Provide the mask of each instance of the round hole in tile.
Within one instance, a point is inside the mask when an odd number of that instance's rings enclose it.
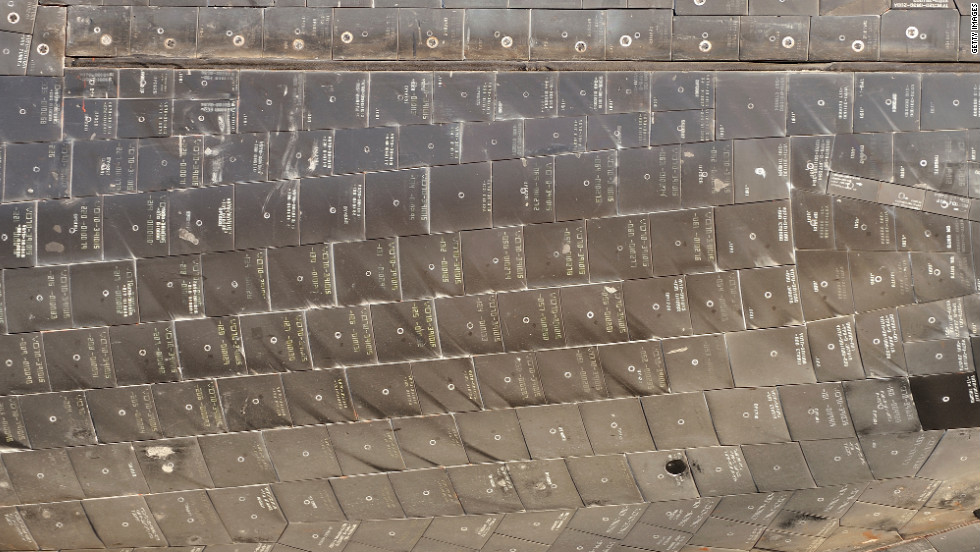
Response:
[[[678,475],[686,471],[688,467],[685,461],[681,459],[673,459],[668,461],[665,465],[665,469],[669,474],[674,475]]]

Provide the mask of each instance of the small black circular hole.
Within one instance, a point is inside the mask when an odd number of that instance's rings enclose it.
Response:
[[[980,509],[977,509],[972,512],[974,516],[978,519],[980,519]]]
[[[682,473],[687,470],[687,465],[685,461],[680,459],[675,459],[667,462],[665,466],[666,471],[670,474],[674,475],[678,475]]]

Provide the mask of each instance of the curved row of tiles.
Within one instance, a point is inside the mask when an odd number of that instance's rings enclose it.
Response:
[[[752,344],[771,338],[783,350],[802,349],[801,366],[811,364],[805,353],[808,332],[826,339],[825,330],[833,325],[855,327],[851,313],[858,312],[851,351],[864,350],[868,375],[908,369],[900,343],[910,344],[907,354],[915,359],[950,346],[976,324],[976,298],[952,301],[951,295],[968,294],[975,282],[969,269],[962,278],[932,282],[935,271],[912,272],[907,253],[855,253],[817,251],[800,253],[802,268],[782,267],[716,272],[512,292],[341,308],[317,308],[237,317],[232,315],[139,325],[81,328],[66,331],[3,336],[5,365],[25,367],[24,378],[11,374],[3,381],[3,393],[30,393],[246,374],[415,361],[476,354],[478,363],[489,354],[734,332],[727,340],[731,355],[724,354],[725,346],[708,346],[711,339],[724,344],[722,336],[702,337],[702,346],[732,360],[740,386],[762,381],[753,365]],[[895,280],[900,290],[878,295],[874,283],[865,285],[827,276],[827,267],[847,273],[849,269],[870,279]],[[819,350],[812,351],[821,380],[860,378],[865,372],[825,367],[838,365]],[[955,276],[964,259],[956,254],[922,254],[925,268],[944,267]],[[887,319],[888,354],[864,339],[874,333],[872,320]],[[954,370],[959,359],[970,358],[968,349],[927,370],[934,372]],[[14,285],[8,279],[8,306],[18,306]],[[389,350],[377,351],[378,342],[394,344]],[[801,373],[778,381],[796,382]],[[783,346],[794,340],[801,342],[796,347]]]
[[[893,308],[772,329],[582,347],[385,364],[365,359],[361,367],[311,370],[274,361],[283,348],[269,350],[261,357],[272,362],[252,365],[252,370],[223,371],[215,381],[189,371],[206,363],[179,365],[167,325],[152,324],[142,329],[142,341],[119,339],[139,336],[139,326],[113,333],[116,356],[107,351],[109,332],[64,332],[82,338],[75,342],[48,341],[65,345],[48,366],[38,362],[31,352],[39,340],[5,339],[11,350],[4,358],[44,385],[51,381],[59,388],[105,388],[48,393],[34,386],[30,395],[9,395],[3,399],[3,436],[6,446],[36,449],[340,421],[363,420],[633,396],[789,384],[809,384],[911,375],[913,386],[922,400],[923,424],[932,428],[973,421],[973,410],[965,409],[955,422],[941,420],[950,409],[961,408],[960,397],[936,411],[925,395],[943,382],[968,381],[977,353],[969,335],[976,332],[976,302],[969,308],[959,299]],[[5,378],[8,389],[24,392],[26,383],[12,373]],[[295,337],[276,333],[274,324],[267,328],[286,342]],[[299,325],[287,316],[279,321]],[[268,373],[291,368],[299,371]],[[75,362],[67,360],[77,350]]]
[[[44,548],[73,546],[157,546],[280,541],[309,551],[320,551],[325,534],[347,525],[340,520],[393,519],[467,514],[471,516],[576,507],[668,501],[723,496],[722,501],[760,503],[747,508],[748,519],[717,512],[717,516],[751,524],[738,526],[739,549],[751,547],[790,496],[838,495],[823,511],[795,527],[789,523],[774,529],[792,534],[826,538],[838,525],[894,532],[914,522],[919,509],[965,521],[969,511],[962,501],[975,489],[969,462],[976,462],[976,430],[951,430],[943,437],[940,432],[873,435],[863,438],[762,445],[723,446],[602,456],[486,464],[315,480],[298,480],[205,490],[188,490],[80,500],[66,487],[59,499],[68,501],[3,508],[6,515],[22,521]],[[194,439],[144,444],[137,448],[142,471],[150,468],[148,479],[186,485],[203,462]],[[88,470],[89,481],[118,495],[131,489],[134,453],[128,444],[74,449],[73,463]],[[324,435],[310,433],[319,428],[307,428],[303,443],[291,443],[289,452],[279,451],[277,469],[309,471],[320,464]],[[242,463],[253,468],[252,478],[261,482],[271,466],[263,466],[254,445],[241,442],[242,450],[221,452],[227,458],[211,475],[243,475]],[[890,474],[898,478],[874,481],[860,449],[867,451],[883,448],[868,459],[887,469],[874,477]],[[54,457],[29,469],[51,476],[63,475],[64,467]],[[5,533],[6,542],[31,542],[23,534]],[[682,518],[660,526],[688,531]],[[761,506],[772,500],[778,502],[770,512]],[[705,466],[728,466],[718,471]]]
[[[929,456],[942,431],[917,414],[915,401],[929,402],[920,378],[890,378],[862,381],[744,389],[724,389],[653,396],[420,416],[221,434],[206,427],[195,436],[164,439],[162,435],[145,435],[134,445],[145,476],[118,469],[134,458],[129,442],[90,446],[80,441],[69,448],[3,453],[9,479],[7,499],[28,503],[264,483],[506,461],[541,460],[674,449],[745,445],[754,450],[747,456],[761,490],[781,490],[862,480],[913,476],[910,466],[918,466]],[[704,474],[702,494],[734,494],[756,491],[750,481],[737,477],[727,483],[714,474]],[[894,420],[878,422],[875,410],[862,402],[881,393],[897,397],[885,400],[897,413]],[[785,473],[758,469],[777,456]],[[847,460],[825,465],[817,463],[845,451]],[[159,446],[182,451],[177,455],[156,455]],[[734,418],[713,421],[711,414]],[[584,470],[598,478],[606,472]],[[652,485],[644,496],[657,496]],[[971,376],[957,375],[955,385]],[[823,419],[814,417],[813,410],[826,414]],[[744,414],[764,410],[757,418]],[[856,447],[860,437],[864,454]]]

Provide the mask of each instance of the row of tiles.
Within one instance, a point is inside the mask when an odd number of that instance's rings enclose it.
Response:
[[[62,521],[72,509],[82,514],[71,529],[77,529],[75,546],[140,546],[184,545],[194,543],[266,542],[279,540],[315,552],[319,532],[342,525],[345,513],[352,519],[400,519],[407,514],[427,519],[365,523],[375,529],[387,529],[381,535],[357,537],[386,545],[382,550],[407,550],[422,534],[434,515],[461,515],[472,509],[473,517],[529,511],[582,508],[583,502],[594,505],[631,504],[642,501],[641,488],[651,484],[642,476],[638,488],[625,459],[621,456],[517,463],[504,465],[415,472],[416,482],[400,476],[369,476],[362,478],[306,481],[307,502],[317,501],[327,521],[296,522],[285,513],[296,508],[297,484],[283,484],[54,503],[3,509],[33,531],[55,522],[37,522],[38,513]],[[718,542],[718,530],[729,529],[725,542],[744,550],[753,545],[794,496],[831,495],[844,489],[815,488],[812,484],[798,495],[787,492],[694,499],[702,504],[675,502],[674,509],[706,509],[677,529],[653,525],[622,537],[643,549],[664,552],[676,550],[690,539],[701,543]],[[909,524],[940,486],[940,481],[907,478],[868,485],[852,484],[833,509],[840,519],[819,518],[790,526],[799,532],[778,529],[793,517],[790,510],[773,529],[811,551],[839,526],[897,531]],[[656,465],[666,460],[653,453],[630,456],[634,471],[642,464]],[[694,487],[691,476],[683,472],[670,481],[677,486]],[[46,547],[64,536],[64,530],[38,536]],[[364,493],[371,493],[370,508],[358,508],[357,501],[364,502]],[[132,517],[145,521],[133,527],[118,520]],[[492,475],[494,483],[481,482],[477,470]],[[706,449],[689,449],[690,458],[699,458]],[[609,477],[600,477],[588,470],[603,467]],[[614,487],[615,496],[601,494],[603,487]],[[696,472],[693,479],[705,486],[705,478]],[[698,494],[679,490],[670,497]],[[405,544],[406,533],[415,531],[414,539]],[[355,489],[350,482],[360,482],[364,487]],[[546,481],[547,492],[536,488]],[[802,550],[790,546],[775,550]],[[657,520],[651,513],[643,518]],[[712,506],[716,514],[708,518]]]
[[[963,522],[967,517],[953,510],[929,508],[923,512],[882,504],[927,502],[922,500],[886,496],[890,493],[942,496],[945,489],[936,492],[937,482],[925,479],[902,479],[878,483],[845,485],[801,490],[679,500],[535,512],[516,512],[432,518],[433,512],[423,512],[419,518],[348,522],[332,518],[307,522],[294,521],[298,500],[305,494],[286,484],[229,489],[70,502],[2,509],[11,526],[21,530],[8,530],[1,537],[8,550],[54,549],[69,546],[147,546],[139,551],[166,550],[160,546],[199,545],[185,550],[200,551],[202,540],[215,552],[269,552],[339,550],[365,552],[418,550],[427,552],[512,551],[542,552],[575,549],[670,552],[694,550],[684,544],[725,544],[724,550],[778,550],[855,550],[871,541],[875,546],[928,533],[929,519]],[[417,508],[423,502],[409,495],[438,494],[457,480],[463,484],[465,475],[457,471],[455,481],[440,473],[423,484],[406,486],[404,479],[391,478],[400,495],[376,486],[367,492],[378,492],[377,502],[400,499]],[[538,475],[512,467],[513,478],[502,468],[501,486],[490,491],[516,496],[515,486],[530,497],[535,491],[526,487]],[[975,526],[964,534],[935,535],[929,539],[944,551],[964,552],[977,532]],[[309,481],[313,491],[306,493],[304,502],[327,506],[337,503],[326,481]],[[279,541],[280,545],[229,544],[233,542]],[[142,520],[142,525],[119,524],[118,517]],[[596,485],[594,478],[578,472],[579,481]],[[918,546],[917,552],[936,550]]]
[[[82,447],[52,451],[4,454],[6,488],[3,498],[4,506],[51,500],[60,501],[271,484],[289,521],[297,523],[380,517],[345,511],[348,500],[337,501],[328,480],[342,473],[338,458],[349,463],[353,456],[329,443],[329,431],[313,427],[300,430],[275,430],[239,436],[249,438],[222,442],[214,437],[188,438]],[[865,501],[911,510],[923,506],[936,488],[936,475],[953,480],[962,479],[968,469],[950,455],[967,452],[969,460],[975,460],[976,452],[968,450],[970,430],[941,431],[867,436],[847,441],[851,458],[843,465],[863,468],[840,474],[819,466],[793,466],[804,458],[817,459],[833,453],[843,440],[808,441],[797,443],[751,445],[636,452],[566,458],[575,478],[587,484],[581,489],[586,506],[642,501],[636,483],[648,503],[699,497],[698,488],[714,477],[694,464],[696,456],[731,452],[744,467],[746,460],[756,475],[756,484],[765,492],[817,487],[808,472],[811,468],[819,486],[862,484],[877,478],[871,486],[898,490],[865,497]],[[407,511],[396,516],[455,515],[464,513],[451,498],[432,496],[428,512],[418,509],[426,499],[401,492],[411,489],[413,476],[426,485],[444,475],[444,467],[425,464],[421,471],[387,470]],[[563,471],[562,460],[530,460],[525,453],[522,459],[457,468],[454,472],[493,471],[527,471],[526,466],[553,466],[556,478]],[[628,475],[633,493],[616,493],[616,498],[596,497],[598,478],[623,471],[629,461],[637,478]],[[782,468],[800,467],[807,477],[786,476],[780,483],[772,465],[792,458]],[[255,470],[247,476],[235,476],[219,462],[245,463]],[[572,506],[568,504],[543,504],[540,494],[531,509],[549,509]],[[60,481],[61,487],[45,482],[37,488],[30,487],[30,479]],[[919,472],[928,485],[918,487],[910,478]],[[838,512],[824,512],[824,520],[841,517],[848,505]],[[300,503],[304,489],[313,504]],[[775,456],[766,465],[765,453]]]
[[[188,378],[346,366],[569,347],[770,328],[767,332],[736,333],[728,337],[753,343],[783,337],[813,342],[819,347],[830,337],[825,330],[857,310],[858,335],[874,335],[872,319],[888,318],[876,336],[889,344],[888,365],[907,370],[899,342],[966,338],[977,323],[976,297],[949,297],[973,292],[974,279],[948,280],[946,275],[960,270],[961,256],[945,254],[915,254],[913,264],[906,253],[815,252],[800,252],[800,269],[788,266],[640,279],[618,282],[357,306],[270,312],[237,317],[224,310],[224,315],[201,318],[207,305],[238,305],[239,288],[259,290],[242,275],[242,266],[204,280],[195,258],[177,258],[174,266],[142,260],[138,291],[132,262],[82,265],[62,270],[33,269],[5,272],[7,322],[11,330],[48,329],[68,330],[73,326],[116,326],[2,336],[7,364],[25,366],[25,374],[4,378],[3,392],[36,392],[171,380],[181,372]],[[862,378],[859,363],[856,372],[818,366],[820,380]],[[964,351],[932,366],[934,371],[951,371],[968,353]],[[298,303],[333,301],[319,292],[311,299],[294,289]],[[323,274],[309,271],[293,273],[322,280],[314,291],[323,290]],[[924,346],[915,358],[936,347],[962,347],[949,343]],[[157,353],[141,361],[134,354],[149,347]],[[297,248],[297,258],[306,259],[317,248]],[[889,373],[869,360],[867,374]],[[812,368],[804,353],[799,366],[812,377]],[[916,288],[911,285],[913,267],[918,267]],[[289,269],[282,265],[271,272],[284,275]],[[859,274],[852,282],[845,277],[849,270]],[[62,293],[73,273],[76,283]],[[213,293],[205,303],[202,293]]]
[[[51,46],[50,56],[64,53],[70,57],[99,57],[158,56],[166,58],[275,58],[317,60],[479,60],[507,61],[552,60],[599,60],[896,61],[977,61],[977,54],[972,49],[967,14],[954,9],[907,10],[871,8],[872,15],[842,17],[807,14],[814,6],[793,6],[780,15],[746,15],[748,2],[685,1],[671,10],[494,9],[281,7],[272,8],[69,6],[65,41]],[[3,74],[24,74],[29,70],[32,42],[27,34],[4,33],[1,38],[11,52],[3,62]]]
[[[457,122],[476,122],[654,112],[650,123],[655,126],[659,111],[714,110],[714,138],[729,139],[812,134],[960,129],[980,127],[976,106],[980,78],[970,74],[866,73],[827,74],[755,72],[620,72],[516,72],[498,73],[388,72],[362,73],[271,71],[143,70],[70,69],[63,78],[0,77],[0,90],[13,101],[0,112],[4,121],[20,123],[1,130],[0,139],[10,142],[54,141],[62,138],[62,102],[69,131],[83,138],[135,138],[187,134],[315,130]],[[120,102],[81,102],[120,96]],[[79,110],[95,107],[86,119]]]
[[[662,342],[633,342],[590,348],[551,350],[557,343],[540,342],[539,352],[496,354],[504,352],[498,305],[493,297],[438,300],[440,347],[445,356],[474,355],[475,373],[466,357],[437,360],[426,369],[441,369],[443,384],[460,388],[433,402],[422,396],[421,412],[426,413],[485,407],[490,409],[533,404],[661,393],[669,386],[674,392],[765,384],[767,376],[784,383],[850,380],[872,377],[969,371],[974,353],[966,338],[979,332],[980,316],[976,295],[807,322],[806,327],[797,326],[745,333],[689,336],[694,333],[744,330],[742,313],[717,294],[707,299],[738,316],[712,317],[707,309],[687,309],[681,280],[662,279],[660,287],[637,284],[633,291],[660,293],[664,300],[646,299],[626,312],[636,339],[647,339],[662,334],[672,336]],[[378,352],[375,339],[383,331],[393,339],[401,338],[397,328],[411,327],[412,306],[402,312],[378,306],[289,312],[169,323],[165,322],[0,337],[7,351],[2,357],[6,366],[22,366],[23,374],[9,373],[3,380],[3,393],[45,393],[53,390],[92,389],[210,377],[282,372],[308,373],[287,378],[324,378],[346,388],[345,376],[305,372],[310,369],[374,365],[381,361],[407,362],[433,356],[407,347]],[[326,409],[311,418],[292,413],[295,424],[354,419],[353,408],[345,394],[338,402],[345,415]],[[360,418],[419,412],[419,393],[411,391],[394,411],[358,412]],[[779,351],[794,352],[801,356],[794,374],[779,374]],[[576,390],[557,376],[574,367],[591,385]],[[416,387],[408,365],[398,364],[375,369],[392,371]],[[750,353],[764,344],[768,350],[777,345],[776,354],[762,363]],[[549,359],[546,390],[538,374],[540,354]],[[723,289],[738,282],[718,279],[706,282]],[[479,379],[481,393],[459,383]],[[226,364],[214,366],[212,359],[219,350]],[[590,321],[588,306],[583,307],[582,326]],[[609,343],[597,331],[593,341]],[[667,310],[671,309],[661,317],[651,311]],[[420,313],[432,307],[418,304]]]
[[[43,392],[50,384],[41,364],[29,364],[23,351],[10,355],[9,366],[17,359],[28,379],[7,377],[8,388],[40,393],[5,398],[3,439],[9,446],[43,448],[209,433],[350,420],[512,408],[516,406],[583,401],[667,393],[689,393],[704,389],[727,396],[752,395],[751,387],[770,384],[815,385],[816,380],[851,378],[854,387],[883,385],[881,378],[913,373],[920,392],[943,392],[944,404],[932,412],[934,396],[922,407],[923,424],[931,428],[970,423],[978,410],[968,397],[975,389],[976,340],[958,339],[901,343],[894,334],[895,312],[881,312],[857,319],[833,319],[809,326],[815,331],[852,334],[811,347],[803,327],[717,336],[705,336],[616,345],[454,359],[246,376],[225,369],[222,378],[177,382],[179,375],[172,359],[138,360],[173,372],[151,374],[158,384],[111,388],[115,380],[108,357],[75,355],[77,369],[72,372],[51,371],[57,388],[107,387],[88,391]],[[91,332],[89,338],[110,339],[106,332]],[[710,429],[711,420],[706,411],[699,418]],[[809,352],[821,368],[814,370]],[[19,345],[41,345],[25,339]],[[948,415],[962,408],[959,418]],[[82,363],[93,373],[82,373]],[[866,423],[859,430],[872,431]]]
[[[0,163],[9,158],[3,171],[5,201],[218,185],[238,181],[256,181],[338,175],[360,172],[465,164],[517,158],[590,153],[611,158],[620,155],[625,173],[637,156],[653,157],[665,152],[673,165],[684,165],[671,146],[681,145],[693,153],[705,148],[687,144],[712,143],[719,149],[738,147],[735,176],[745,181],[763,181],[772,172],[771,188],[786,188],[793,179],[802,187],[830,170],[960,195],[980,186],[980,165],[977,161],[979,131],[915,131],[892,133],[816,135],[715,141],[716,110],[695,110],[542,118],[487,123],[473,122],[352,129],[241,134],[231,136],[201,135],[229,126],[237,110],[235,100],[223,100],[228,108],[215,116],[214,100],[176,100],[177,107],[195,127],[178,137],[113,140],[119,135],[116,125],[117,102],[142,100],[65,100],[65,142],[10,144],[0,147]],[[818,176],[809,167],[813,156],[822,156]],[[749,190],[739,195],[740,200],[754,200]],[[857,157],[851,152],[860,146],[867,154]],[[171,167],[168,163],[179,160],[182,164]],[[797,123],[806,124],[800,117],[792,117]],[[727,182],[734,175],[720,174]],[[742,182],[747,189],[756,182]],[[824,126],[812,131],[829,132]]]
[[[337,241],[526,224],[789,198],[793,188],[968,218],[975,207],[967,196],[980,196],[980,130],[856,134],[714,141],[688,133],[689,127],[714,117],[711,110],[663,112],[675,144],[643,148],[643,142],[618,144],[632,149],[584,151],[586,140],[597,140],[586,126],[605,136],[626,136],[628,127],[645,129],[646,113],[510,121],[315,131],[0,145],[0,183],[6,203],[124,193],[173,191],[237,183],[256,183],[207,193],[233,196],[243,204],[269,187],[278,190],[277,204],[289,204],[289,218],[266,219],[298,232],[299,219],[312,219],[300,198],[305,188],[314,202],[307,210],[325,208],[326,219],[336,214],[330,208],[343,208],[346,231],[317,235],[317,241]],[[126,204],[133,197],[104,200]],[[4,208],[33,210],[29,204]],[[304,180],[305,186],[279,179]]]
[[[170,230],[178,244],[191,246],[182,255],[103,262],[101,213],[98,199],[54,202],[70,208],[49,219],[52,230],[39,233],[46,250],[61,249],[61,261],[81,264],[3,270],[4,329],[11,333],[164,320],[177,317],[217,316],[319,306],[348,305],[467,295],[468,302],[485,293],[610,282],[607,290],[598,285],[562,290],[596,309],[624,317],[620,281],[638,279],[626,286],[668,287],[682,285],[663,278],[646,283],[652,276],[689,274],[689,279],[726,281],[732,314],[742,326],[722,325],[727,331],[772,326],[968,294],[976,289],[975,256],[971,242],[979,237],[962,221],[945,217],[891,217],[896,211],[880,205],[841,198],[823,203],[835,217],[831,239],[814,231],[812,218],[802,217],[793,225],[787,200],[642,215],[373,240],[230,251],[232,237],[222,232],[232,224],[226,207],[201,216],[196,204],[184,224]],[[145,239],[167,233],[166,224],[153,224],[156,212],[138,204],[133,217],[118,231],[131,239],[109,240],[114,251],[132,254],[131,243],[144,250],[162,245]],[[751,290],[746,290],[746,308],[770,305],[775,313],[743,324],[737,270],[796,264],[798,271],[755,271],[743,273]],[[29,226],[12,219],[10,257],[30,257],[32,241],[24,237]],[[522,312],[532,293],[504,294],[502,311]],[[721,294],[700,285],[689,296],[695,301]],[[804,229],[795,242],[810,241],[815,249],[794,248],[794,226]],[[599,308],[592,299],[601,291],[611,303]],[[194,248],[219,250],[197,255]],[[191,192],[222,192],[221,187]],[[258,225],[259,232],[277,227]],[[192,193],[184,199],[208,197]],[[698,329],[717,326],[700,322]],[[540,292],[557,296],[558,289]],[[798,278],[806,289],[796,290]],[[150,220],[147,230],[138,222]]]
[[[215,141],[175,139],[128,141],[6,145],[5,193],[23,201],[0,205],[3,241],[0,245],[0,266],[8,268],[263,247],[350,241],[592,219],[591,224],[616,226],[616,215],[636,215],[653,223],[692,216],[712,218],[712,205],[723,220],[751,212],[769,220],[782,211],[799,235],[797,248],[916,249],[907,242],[928,242],[927,236],[896,235],[897,218],[904,227],[928,226],[943,218],[956,227],[967,227],[949,218],[980,220],[980,200],[964,197],[980,188],[980,164],[962,160],[980,149],[966,147],[966,131],[897,134],[895,151],[891,134],[876,134],[786,139],[742,140],[504,160],[373,173],[189,188],[201,183],[202,147],[214,181],[266,178],[266,135],[238,135]],[[861,232],[840,228],[835,239],[832,209],[863,218],[880,228],[862,239]],[[73,191],[83,198],[33,201],[34,196],[66,196]],[[866,178],[861,174],[889,178],[894,166],[897,184]],[[87,195],[135,189],[137,176],[143,193]],[[716,229],[721,240],[735,241],[728,226]],[[305,150],[315,157],[322,142],[314,138]],[[286,149],[295,144],[295,135],[286,135]],[[968,252],[959,243],[946,249]],[[438,129],[440,124],[413,128]],[[818,194],[794,193],[793,188]]]
[[[77,291],[65,289],[62,295],[74,294],[82,302],[93,286],[106,285],[99,277],[113,275],[113,288],[132,295],[134,305],[112,316],[112,305],[88,305],[77,321],[82,325],[113,325],[183,316],[218,315],[319,306],[343,305],[466,295],[563,285],[574,285],[800,263],[803,278],[827,279],[832,277],[819,262],[830,261],[840,271],[833,279],[841,281],[842,314],[913,302],[913,283],[919,302],[966,294],[974,288],[973,244],[979,237],[974,224],[955,218],[842,198],[801,194],[790,221],[789,202],[777,201],[713,209],[703,208],[604,218],[350,242],[291,245],[325,227],[314,223],[307,232],[281,224],[251,224],[244,201],[237,203],[239,216],[217,221],[203,217],[195,224],[177,226],[167,214],[166,198],[154,193],[106,198],[106,210],[98,200],[54,201],[8,206],[0,211],[10,217],[1,234],[11,244],[0,250],[0,265],[26,270],[6,272],[10,332],[64,328],[58,315],[36,320],[27,304],[43,288],[53,289],[68,282],[42,282],[45,275],[75,276]],[[896,297],[883,302],[862,296],[851,302],[849,275],[863,276],[880,257],[899,262]],[[270,198],[283,187],[256,185],[249,199],[266,198],[263,213],[288,212]],[[807,320],[829,316],[815,303],[824,296],[816,289],[804,291]],[[254,249],[231,251],[231,237],[223,233],[236,220],[235,246]],[[188,287],[169,292],[161,287],[170,280]],[[770,250],[770,258],[753,260],[750,254]],[[244,298],[232,280],[246,285]],[[185,199],[206,198],[206,194],[187,194]],[[44,225],[35,236],[34,220]],[[795,289],[788,302],[798,302]],[[882,257],[873,252],[901,254]]]
[[[785,218],[756,219],[712,217],[709,209],[661,219],[683,225],[667,240],[650,240],[629,235],[633,222],[642,227],[645,220],[635,217],[611,219],[587,240],[587,223],[577,221],[406,238],[237,251],[3,270],[3,329],[11,333],[147,322],[179,318],[268,312],[273,310],[383,303],[372,308],[409,321],[408,309],[426,311],[431,331],[455,316],[437,322],[431,302],[410,300],[434,297],[458,297],[454,308],[471,316],[473,302],[501,304],[490,316],[503,324],[508,350],[525,350],[517,343],[548,341],[548,332],[534,340],[534,327],[521,330],[515,325],[540,300],[552,305],[546,318],[554,318],[555,339],[564,335],[559,320],[566,317],[577,344],[683,334],[692,328],[691,320],[645,320],[651,316],[666,317],[668,312],[642,315],[636,321],[656,330],[627,329],[622,279],[634,294],[673,290],[673,295],[663,295],[683,317],[692,301],[697,333],[780,326],[839,315],[966,295],[976,290],[975,260],[968,245],[962,251],[896,251],[889,245],[869,251],[794,251]],[[576,321],[584,308],[594,316],[604,312],[617,329],[586,328]],[[717,223],[721,254],[714,255],[715,236],[704,231],[704,221]],[[772,212],[758,209],[734,209],[733,215],[764,217]],[[678,278],[654,277],[650,259],[658,258],[657,273],[687,275],[687,283]],[[794,264],[800,269],[751,270],[740,274],[734,270]],[[768,252],[770,257],[754,263],[753,254]],[[715,322],[706,321],[719,309],[725,309]],[[706,297],[724,306],[702,305]],[[751,312],[768,307],[773,313]],[[549,286],[576,286],[559,290]]]
[[[213,435],[7,453],[1,455],[7,472],[4,502],[30,504],[89,498],[241,486],[387,473],[409,484],[449,469],[469,473],[492,472],[511,462],[562,465],[562,458],[587,468],[579,471],[596,479],[622,471],[629,459],[645,501],[653,501],[796,489],[913,476],[926,470],[936,480],[967,477],[978,452],[969,448],[971,430],[950,430],[948,439],[955,444],[936,449],[944,430],[920,431],[913,406],[900,405],[902,419],[883,425],[872,408],[862,404],[853,423],[879,430],[903,429],[903,433],[854,433],[844,397],[849,399],[897,390],[909,393],[907,380],[879,380],[869,382],[798,389],[793,387],[671,395],[568,405],[529,407],[485,413],[467,413]],[[614,491],[615,500],[592,494],[586,505],[639,502],[642,497]],[[332,513],[328,503],[294,521],[343,518],[343,514]],[[781,417],[779,397],[805,399],[799,407],[787,408],[788,420]],[[828,438],[791,442],[789,431]],[[401,517],[364,513],[346,512],[350,519]],[[710,422],[708,407],[714,413],[721,412],[738,419]],[[570,504],[538,502],[528,510],[574,506]],[[831,419],[818,420],[805,407],[816,408]],[[694,438],[686,440],[683,425],[691,424]],[[884,400],[891,407],[912,396]],[[428,514],[449,515],[464,513],[440,510]],[[911,392],[919,398],[916,378]],[[656,409],[681,406],[670,413]],[[424,515],[424,511],[411,510],[409,516]],[[466,508],[466,514],[489,513]],[[635,493],[634,476],[626,476]],[[951,458],[948,448],[961,453]],[[762,419],[749,421],[757,411]],[[728,465],[730,471],[711,469]]]
[[[970,73],[857,73],[653,71],[446,72],[270,71],[243,70],[66,68],[62,94],[67,98],[178,99],[240,99],[247,109],[270,98],[287,105],[286,116],[299,109],[307,113],[276,128],[244,127],[242,131],[320,129],[543,117],[734,108],[747,87],[773,88],[773,106],[779,109],[784,102],[795,112],[794,118],[819,117],[805,111],[804,106],[819,112],[821,117],[841,120],[836,125],[825,121],[823,133],[850,132],[853,112],[858,111],[854,132],[918,131],[921,111],[922,130],[977,128],[974,105],[978,78]],[[900,90],[903,109],[875,111]],[[398,109],[406,91],[415,94],[418,110]],[[5,83],[27,83],[26,79],[3,79]],[[834,106],[811,105],[822,99]],[[742,90],[731,90],[733,83],[742,83]]]
[[[0,182],[5,202],[216,186],[227,183],[322,177],[372,171],[366,175],[332,182],[381,184],[386,178],[419,188],[413,207],[427,211],[429,202],[453,200],[453,188],[481,188],[464,205],[479,202],[488,215],[493,209],[493,197],[501,199],[519,183],[541,187],[541,217],[502,217],[498,225],[537,222],[679,208],[788,198],[791,187],[823,192],[832,184],[831,192],[876,201],[882,181],[893,195],[900,190],[910,195],[905,204],[921,209],[928,191],[957,196],[980,195],[980,130],[855,134],[713,141],[714,109],[653,114],[640,113],[534,119],[485,123],[455,123],[359,129],[236,134],[232,135],[12,144],[0,145]],[[603,196],[592,205],[575,206],[574,191],[582,185]],[[713,194],[705,192],[700,173],[707,171],[719,181]],[[861,177],[873,181],[857,191],[847,177]],[[87,118],[98,108],[90,104],[116,100],[79,100],[89,104]],[[375,174],[392,169],[404,169],[394,174]],[[593,177],[587,182],[580,180],[582,174]]]

